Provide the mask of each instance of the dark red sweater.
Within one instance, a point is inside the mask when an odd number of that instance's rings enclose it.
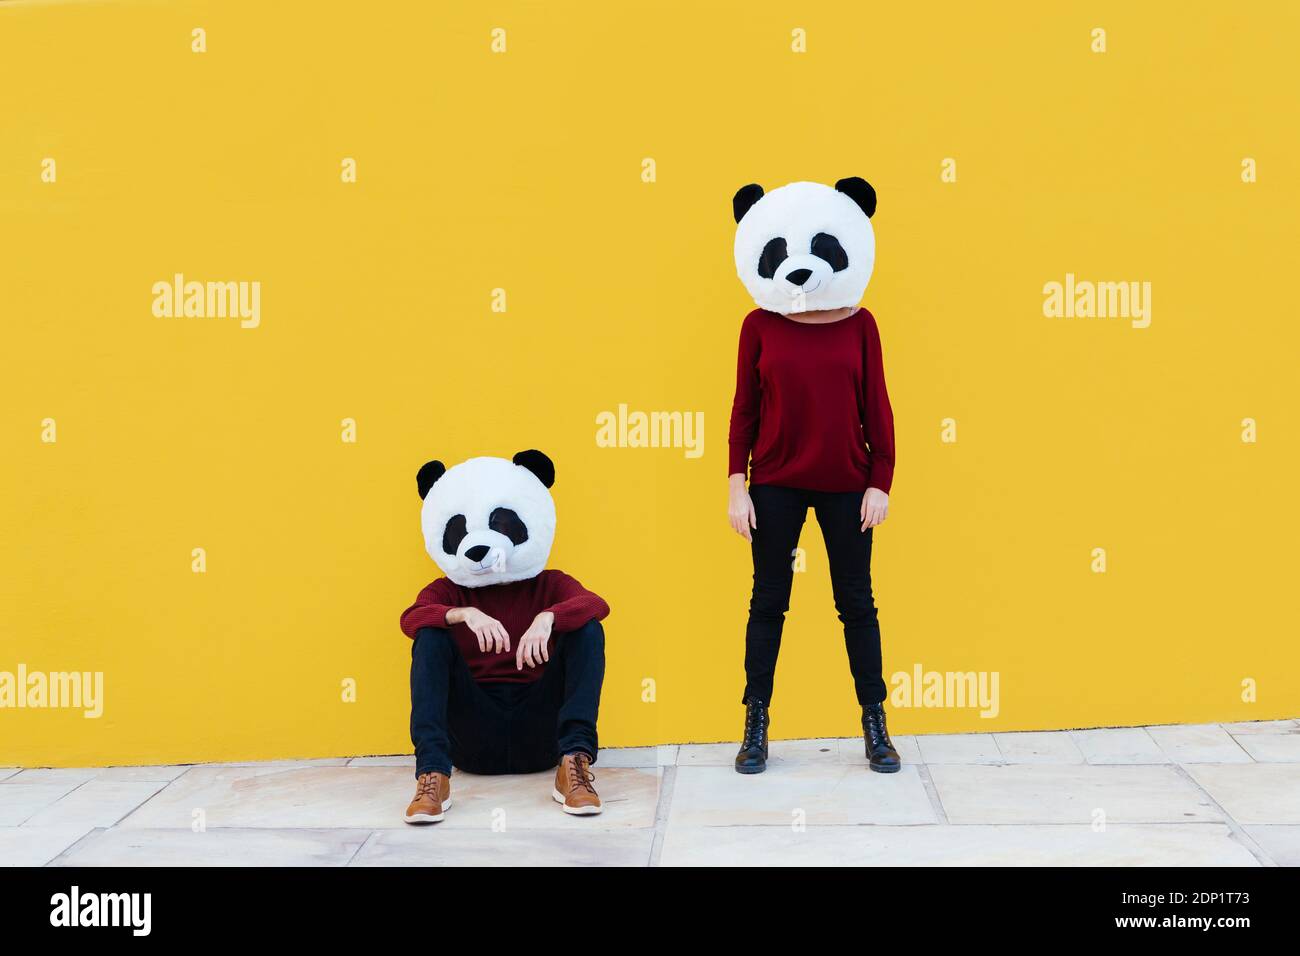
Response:
[[[531,668],[525,663],[522,670],[517,669],[515,652],[520,638],[540,611],[551,611],[555,618],[547,654],[553,654],[556,638],[593,620],[602,620],[609,614],[609,607],[601,597],[587,590],[574,578],[558,570],[544,570],[535,577],[522,581],[467,589],[444,577],[434,581],[420,592],[415,603],[401,615],[401,629],[411,639],[423,627],[449,628],[476,681],[526,683],[539,679],[546,663]],[[482,652],[472,631],[464,623],[447,625],[446,613],[456,607],[474,607],[499,621],[512,640],[510,653]]]
[[[874,317],[864,308],[840,321],[823,324],[801,323],[761,308],[748,314],[741,329],[735,394],[729,432],[729,475],[749,473],[751,482],[827,492],[862,492],[871,487],[890,492],[895,458],[893,417],[883,372],[881,343]]]

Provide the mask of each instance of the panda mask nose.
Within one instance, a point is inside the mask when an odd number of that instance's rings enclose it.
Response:
[[[465,554],[468,559],[475,562],[480,562],[486,557],[490,550],[488,546],[484,545],[477,545],[466,550]]]
[[[808,269],[796,269],[787,274],[786,278],[791,284],[802,286],[812,275],[812,270]]]

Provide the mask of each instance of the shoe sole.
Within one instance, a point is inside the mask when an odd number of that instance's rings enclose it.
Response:
[[[766,765],[756,767],[751,767],[743,768],[739,766],[735,767],[736,772],[746,775],[750,775],[762,773],[766,770]]]
[[[869,764],[869,769],[877,773],[898,773],[901,769],[901,764],[894,767],[879,767]]]
[[[571,807],[565,803],[565,797],[557,790],[553,790],[552,795],[554,800],[561,805],[562,810],[566,813],[572,815],[595,815],[602,812],[603,807],[598,805],[594,806],[575,807]]]
[[[449,798],[442,803],[443,812],[437,815],[421,813],[409,815],[404,815],[404,822],[417,825],[441,822],[444,818],[446,810],[451,808],[451,799]]]

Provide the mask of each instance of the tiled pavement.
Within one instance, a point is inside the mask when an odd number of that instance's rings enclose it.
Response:
[[[12,865],[408,865],[532,863],[587,865],[843,864],[984,865],[1300,865],[1300,722],[1288,720],[1257,723],[895,738],[906,765],[892,777],[867,772],[860,739],[774,741],[768,773],[744,778],[730,769],[734,743],[603,750],[595,771],[606,812],[595,818],[568,818],[550,799],[550,774],[508,777],[453,776],[454,805],[441,825],[417,828],[404,825],[400,815],[413,790],[413,758],[400,756],[216,765],[23,770],[0,767],[0,863]]]

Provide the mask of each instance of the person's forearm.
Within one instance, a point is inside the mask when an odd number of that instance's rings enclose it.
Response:
[[[743,473],[734,473],[729,476],[729,484],[731,488],[745,488],[746,484],[746,475]]]
[[[469,608],[461,607],[450,609],[446,615],[446,620],[448,624],[458,624],[464,622]]]

